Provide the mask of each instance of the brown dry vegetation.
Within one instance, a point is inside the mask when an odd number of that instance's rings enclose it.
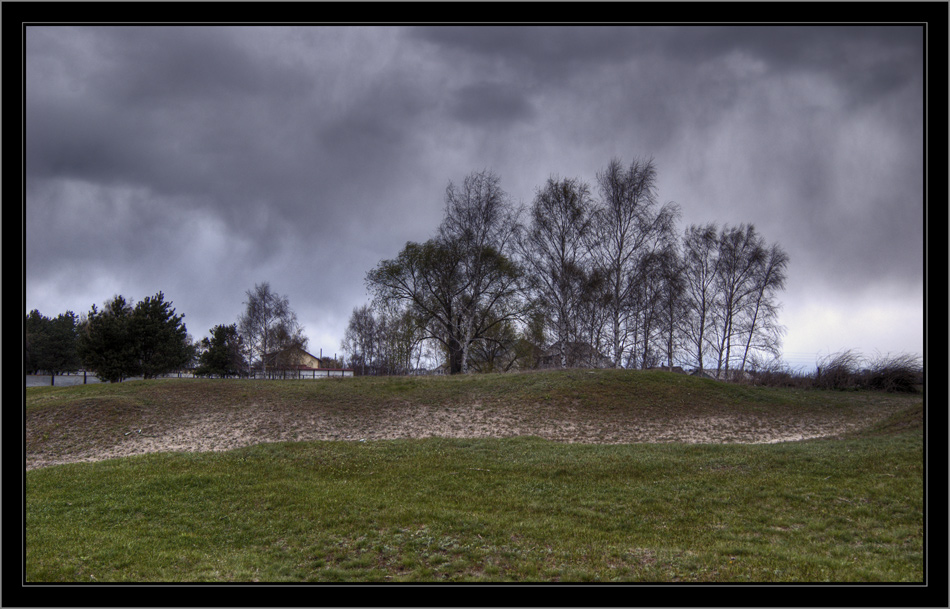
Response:
[[[657,442],[714,443],[773,443],[841,435],[865,429],[923,402],[921,396],[862,392],[834,392],[743,387],[662,372],[608,371],[573,371],[450,378],[367,378],[307,381],[160,380],[60,388],[32,388],[27,390],[25,445],[26,469],[71,462],[92,461],[163,451],[220,451],[266,442],[332,440],[356,441],[430,437],[489,438],[536,436],[556,441],[607,444]]]

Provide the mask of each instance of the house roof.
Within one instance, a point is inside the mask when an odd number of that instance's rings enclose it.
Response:
[[[299,347],[289,347],[284,349],[273,351],[266,354],[267,357],[271,357],[283,353],[285,353],[292,350],[297,351],[314,359],[321,360],[322,358],[314,355]]]

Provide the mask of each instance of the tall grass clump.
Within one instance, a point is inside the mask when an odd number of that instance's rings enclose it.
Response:
[[[779,358],[777,358],[757,368],[751,377],[755,385],[770,387],[789,388],[794,388],[798,389],[807,388],[812,386],[812,379],[800,370],[794,370],[786,363]]]
[[[922,361],[920,357],[907,354],[901,354],[894,356],[879,356],[872,360],[864,373],[863,384],[868,389],[892,392],[912,393],[916,391],[918,385],[922,383]]]
[[[867,358],[855,350],[847,350],[826,355],[818,360],[813,373],[792,369],[778,358],[753,371],[751,379],[755,385],[772,387],[831,390],[868,390],[895,393],[917,393],[923,382],[923,365],[921,356],[909,354],[883,355]]]
[[[855,389],[859,387],[859,374],[862,358],[860,354],[852,350],[847,350],[826,356],[818,361],[814,381],[814,387],[821,389],[832,389],[836,390]]]
[[[814,383],[817,388],[826,389],[866,389],[879,391],[913,393],[922,382],[923,367],[921,357],[912,354],[878,355],[870,360],[852,350],[827,355],[818,362]]]

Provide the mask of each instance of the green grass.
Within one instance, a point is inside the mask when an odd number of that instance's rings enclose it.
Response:
[[[665,413],[734,410],[757,411],[778,406],[789,406],[810,411],[832,408],[849,408],[872,401],[921,400],[920,396],[887,394],[864,391],[850,392],[758,387],[726,383],[662,371],[592,370],[572,370],[525,373],[430,377],[362,377],[347,379],[284,381],[262,381],[227,379],[165,379],[108,384],[100,383],[68,387],[31,387],[26,389],[28,410],[108,400],[133,402],[137,405],[186,408],[210,404],[234,406],[250,402],[265,402],[288,406],[317,403],[332,404],[351,412],[355,409],[378,408],[396,402],[418,405],[448,406],[476,401],[489,405],[527,404],[540,405],[550,404],[578,406],[588,411],[611,411],[635,409],[640,412],[661,410]]]
[[[181,581],[404,582],[611,582],[919,582],[923,580],[923,445],[919,396],[882,423],[845,438],[768,445],[566,444],[536,438],[388,440],[382,441],[270,443],[219,453],[164,453],[30,470],[26,478],[26,576],[28,582]],[[526,412],[569,404],[592,413],[615,412],[620,416],[688,409],[856,409],[881,398],[875,395],[756,389],[663,374],[646,375],[574,372],[437,379],[355,379],[351,382],[268,383],[164,381],[27,390],[27,413],[92,408],[102,415],[104,429],[119,429],[127,411],[176,411],[211,401],[223,408],[263,400],[289,408],[320,402],[357,413],[396,401],[425,404],[522,402]],[[108,433],[88,429],[76,442],[92,442]]]

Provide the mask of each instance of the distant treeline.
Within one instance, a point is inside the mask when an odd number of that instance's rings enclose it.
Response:
[[[27,373],[34,374],[42,370],[50,375],[53,385],[57,374],[83,369],[93,371],[100,380],[114,382],[136,376],[154,378],[182,368],[192,360],[195,352],[188,338],[182,315],[176,315],[171,302],[165,301],[163,292],[159,292],[134,305],[119,294],[107,302],[101,311],[94,305],[89,313],[80,317],[70,310],[53,318],[47,318],[35,309],[26,316],[24,328],[24,366]]]
[[[78,316],[70,310],[51,319],[34,309],[26,315],[24,329],[24,369],[27,374],[47,373],[54,385],[56,375],[83,369],[94,372],[101,381],[116,382],[133,377],[154,378],[187,368],[199,376],[231,377],[236,376],[283,376],[296,364],[292,359],[308,342],[287,298],[273,292],[266,281],[246,292],[245,311],[234,324],[218,324],[209,330],[209,336],[196,343],[188,334],[183,313],[179,316],[161,291],[135,304],[120,294],[105,302],[101,310],[94,303],[89,312]],[[325,367],[342,368],[341,362],[325,359]]]
[[[751,378],[770,384],[804,384],[821,387],[903,390],[918,383],[921,368],[919,358],[903,355],[866,362],[851,351],[817,362],[815,374],[794,374],[780,358],[783,329],[777,319],[789,258],[778,244],[768,244],[752,224],[676,226],[680,213],[676,203],[660,204],[656,191],[656,168],[653,161],[637,159],[627,166],[614,159],[596,176],[596,195],[582,179],[550,177],[527,206],[515,206],[493,171],[472,172],[459,187],[450,182],[446,188],[444,216],[434,236],[423,243],[408,242],[393,259],[383,260],[364,277],[373,300],[353,310],[341,346],[347,358],[346,365],[358,374],[461,373],[573,367],[686,368],[729,380]],[[217,325],[197,344],[188,335],[182,318],[160,292],[135,304],[119,295],[80,317],[69,311],[50,319],[32,310],[25,319],[24,358],[26,373],[45,372],[53,376],[83,368],[112,383],[135,376],[151,378],[186,368],[205,376],[283,376],[308,343],[289,301],[264,282],[246,292],[245,310],[236,323]],[[343,361],[323,361],[324,367],[343,368]]]

